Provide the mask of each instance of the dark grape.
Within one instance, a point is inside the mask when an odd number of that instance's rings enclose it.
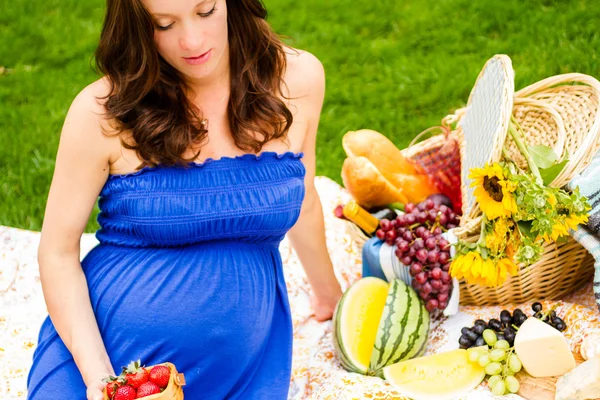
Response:
[[[429,210],[433,209],[436,205],[436,204],[432,199],[428,198],[424,201],[425,208]]]
[[[540,302],[536,302],[532,304],[532,310],[537,313],[538,311],[539,313],[542,309],[543,308],[541,303]]]
[[[556,312],[553,310],[552,310],[549,315],[550,319],[552,319],[556,317]]]
[[[442,237],[443,238],[439,238],[438,243],[440,249],[443,250],[448,250],[449,248],[449,242],[445,239]]]
[[[443,283],[447,283],[451,282],[452,279],[448,272],[442,270],[441,272],[441,276],[440,278]]]
[[[396,239],[397,235],[395,230],[391,230],[386,232],[386,242],[388,242],[388,244],[393,244]]]
[[[396,241],[396,246],[397,244],[398,249],[400,249],[403,253],[408,251],[410,246],[408,242],[402,239],[400,239]]]
[[[486,327],[485,325],[477,324],[472,329],[474,332],[480,335],[482,335],[484,330],[486,329]]]
[[[474,342],[481,336],[476,333],[477,332],[470,331],[465,335],[471,342]]]
[[[448,217],[444,214],[440,214],[438,218],[439,218],[439,222],[442,226],[446,226],[448,223]]]
[[[428,230],[425,230],[422,235],[422,238],[425,240],[427,240],[431,238],[432,237],[432,233]]]
[[[539,319],[543,321],[546,321],[546,318],[542,318],[544,317],[544,314],[540,311],[539,311],[534,314],[534,317]]]
[[[430,238],[426,240],[425,245],[428,249],[432,250],[436,248],[437,246],[437,241],[435,238],[431,237]]]
[[[555,328],[560,331],[562,332],[562,331],[566,330],[566,324],[560,322],[556,324],[555,323]]]
[[[428,293],[431,293],[432,291],[432,287],[430,283],[431,282],[425,282],[423,285],[423,290]]]
[[[464,335],[462,335],[459,339],[459,344],[460,346],[464,346],[466,348],[470,347],[473,343],[472,342],[469,338]]]
[[[434,210],[430,210],[427,215],[428,220],[433,223],[437,220],[438,216],[438,211]]]
[[[481,335],[476,341],[474,345],[478,347],[486,345],[485,341]]]
[[[389,220],[384,218],[379,221],[380,228],[387,232],[388,231],[392,228],[391,224]]]
[[[427,281],[427,276],[425,272],[421,272],[415,276],[415,278],[419,284],[424,285]]]
[[[416,257],[419,261],[424,262],[428,259],[428,253],[425,249],[421,249],[417,251],[415,255]]]
[[[554,317],[552,320],[552,321],[555,326],[559,324],[566,325],[564,321],[564,320],[559,317]]]
[[[515,316],[520,315],[524,315],[523,311],[520,309],[518,308],[514,310],[513,315]]]
[[[439,304],[438,300],[434,299],[429,299],[431,300],[428,300],[425,306],[428,312],[431,312],[437,308],[438,308]]]
[[[484,325],[482,326],[487,327],[487,322],[481,319],[477,319],[474,323],[474,325]]]
[[[518,318],[517,323],[514,325],[520,326],[525,322],[528,317],[526,315],[522,314],[521,314],[516,318]]]
[[[511,328],[506,328],[504,331],[504,336],[511,346],[515,343],[514,342],[516,335],[515,331]]]
[[[506,340],[506,339],[505,335],[501,333],[502,334],[498,334],[497,336],[497,340],[499,341],[502,340]]]
[[[471,329],[467,327],[463,327],[461,330],[461,334],[465,336],[466,336],[468,332],[471,332]]]
[[[489,327],[494,330],[499,331],[502,329],[502,325],[500,321],[497,319],[491,319],[488,324]]]
[[[500,315],[500,318],[503,325],[509,326],[511,323],[512,322],[512,318],[510,312],[506,310],[503,310]]]
[[[411,276],[415,276],[423,270],[423,267],[421,263],[415,262],[410,267],[410,272]]]
[[[430,283],[432,287],[432,288],[439,291],[442,287],[443,285],[441,281],[436,279],[432,279],[431,281],[430,279]]]
[[[417,250],[424,249],[425,245],[425,243],[422,238],[417,238],[413,243],[413,247]]]
[[[396,218],[397,226],[400,227],[405,227],[407,224],[406,216],[405,214],[401,214]]]

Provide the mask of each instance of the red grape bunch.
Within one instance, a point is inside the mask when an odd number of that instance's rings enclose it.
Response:
[[[376,233],[377,237],[390,245],[396,245],[395,253],[401,263],[408,267],[412,280],[412,286],[425,302],[426,309],[430,312],[436,309],[443,310],[447,307],[452,288],[452,279],[449,274],[450,258],[450,244],[442,235],[446,230],[454,228],[458,225],[457,216],[451,208],[432,199],[428,199],[416,205],[408,202],[405,207],[405,212],[392,221],[384,219],[380,220],[380,228]]]

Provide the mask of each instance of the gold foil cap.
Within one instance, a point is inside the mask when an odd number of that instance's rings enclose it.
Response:
[[[345,217],[353,222],[357,225],[364,231],[369,234],[373,234],[377,229],[379,225],[379,220],[363,208],[355,201],[351,200],[345,205],[343,209],[343,213]]]

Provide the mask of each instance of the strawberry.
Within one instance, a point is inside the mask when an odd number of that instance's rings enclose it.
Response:
[[[161,388],[166,388],[169,382],[170,378],[171,370],[166,366],[162,365],[158,365],[153,367],[150,371],[149,377],[150,381],[154,382]]]
[[[103,379],[103,380],[106,384],[106,389],[107,395],[110,400],[113,400],[116,390],[125,383],[123,377],[116,377],[111,375],[107,378]]]
[[[145,368],[140,366],[140,360],[129,363],[127,368],[123,367],[123,373],[128,384],[134,388],[138,389],[140,385],[148,381],[149,375]]]
[[[118,388],[114,396],[114,400],[135,400],[137,395],[136,390],[132,387],[128,385],[125,385]]]
[[[141,398],[149,395],[161,393],[161,390],[158,385],[153,382],[149,381],[144,383],[138,388],[137,393],[137,398]]]

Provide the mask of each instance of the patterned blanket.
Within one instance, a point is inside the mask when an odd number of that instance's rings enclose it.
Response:
[[[39,233],[0,226],[0,400],[26,399],[26,380],[40,324],[46,315],[46,311],[39,278],[36,256]],[[332,322],[319,323],[312,318],[309,302],[310,288],[298,259],[285,239],[280,249],[284,261],[286,277],[293,315],[294,333],[294,347],[293,370],[290,386],[290,399],[296,400],[303,399],[406,399],[383,380],[375,377],[367,377],[343,371],[336,358],[332,340]],[[334,218],[332,211],[335,206],[348,200],[349,196],[340,186],[327,178],[318,177],[315,182],[325,210],[327,243],[335,267],[337,276],[344,289],[359,278],[361,273],[361,257],[360,248],[345,231],[347,222]],[[569,327],[566,335],[573,350],[577,351],[585,335],[600,333],[600,321],[591,283],[564,299],[563,304],[556,312],[563,314]],[[426,354],[457,348],[461,327],[468,325],[478,318],[490,319],[498,316],[502,307],[461,307],[457,315],[433,322]],[[465,399],[495,399],[483,384],[468,395]],[[93,234],[85,234],[82,239],[82,256],[97,243]],[[515,395],[501,397],[506,400],[522,398]]]

